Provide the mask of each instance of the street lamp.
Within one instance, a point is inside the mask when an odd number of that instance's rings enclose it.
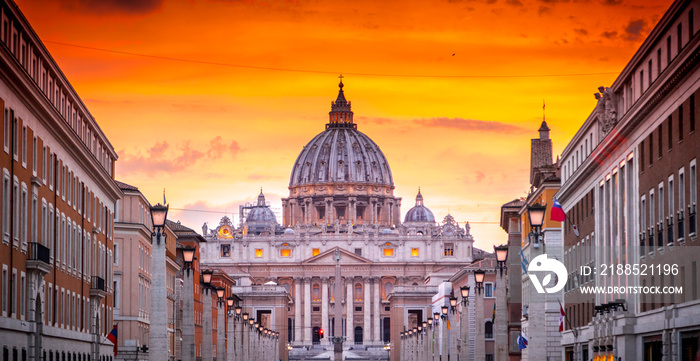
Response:
[[[475,277],[476,289],[480,295],[483,288],[483,284],[485,276],[485,271],[481,269],[478,269],[478,270],[474,272]]]
[[[442,317],[445,318],[446,318],[448,313],[449,307],[445,305],[444,304],[441,308],[442,313]]]
[[[502,276],[504,270],[507,270],[506,262],[508,254],[508,246],[506,245],[501,245],[499,246],[494,246],[494,251],[496,255],[497,263],[497,267],[500,271],[500,275]]]
[[[468,305],[468,299],[470,291],[470,287],[468,286],[462,286],[460,289],[462,298],[462,302],[464,305]]]
[[[533,230],[532,230],[531,234],[534,239],[534,243],[533,247],[539,248],[539,241],[541,233],[540,233],[544,220],[546,209],[547,208],[546,204],[542,205],[536,204],[527,207],[528,214],[528,218],[531,226]]]
[[[243,313],[242,318],[243,316],[243,321],[246,322],[248,321],[249,315],[247,312],[245,313]]]
[[[235,314],[236,320],[239,320],[241,316],[242,308],[241,306],[236,306],[235,309]]]
[[[151,206],[150,211],[153,225],[154,229],[151,236],[156,236],[157,243],[160,244],[161,236],[162,234],[164,242],[166,241],[166,236],[163,230],[166,222],[169,205],[161,205],[160,203],[154,206]]]
[[[436,324],[437,324],[440,317],[440,314],[437,312],[436,311],[433,315],[434,320]]]
[[[430,322],[424,321],[423,321],[422,324],[423,330],[426,330],[427,332],[428,324]]]
[[[455,296],[451,296],[449,300],[450,300],[450,308],[452,312],[453,313],[454,313],[456,309],[457,299]]]
[[[433,319],[431,318],[429,318],[427,322],[430,327],[432,328],[433,323]]]
[[[189,247],[189,246],[182,249],[184,265],[184,266],[189,276],[189,271],[193,269],[192,264],[195,258],[196,247]]]
[[[211,284],[212,277],[213,275],[213,271],[211,270],[204,270],[200,273],[202,273],[202,281],[204,284],[206,289],[208,289]]]
[[[225,293],[225,289],[223,288],[216,288],[216,292],[219,304],[223,304],[224,300]]]

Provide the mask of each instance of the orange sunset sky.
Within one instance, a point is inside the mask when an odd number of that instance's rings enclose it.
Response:
[[[325,127],[331,102],[337,96],[338,73],[344,74],[345,94],[352,103],[358,129],[372,138],[384,151],[393,173],[397,196],[403,197],[402,215],[413,205],[418,186],[439,221],[449,212],[460,222],[471,221],[477,247],[490,249],[492,244],[506,243],[506,234],[498,227],[500,205],[525,194],[529,187],[529,147],[542,119],[542,100],[546,99],[546,114],[557,157],[594,107],[597,86],[609,86],[671,3],[667,0],[642,2],[626,0],[518,0],[355,1],[97,0],[16,0],[20,8],[118,152],[117,179],[139,187],[152,203],[161,201],[164,187],[172,210],[168,216],[198,231],[205,220],[215,226],[224,214],[235,217],[241,202],[254,200],[261,186],[275,210],[281,208],[280,197],[285,196],[293,163],[304,145]]]

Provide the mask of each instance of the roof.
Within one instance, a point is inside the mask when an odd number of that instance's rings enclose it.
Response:
[[[166,220],[166,225],[179,237],[187,236],[196,237],[200,238],[200,241],[207,241],[200,234],[196,232],[192,229],[181,224],[180,221],[174,222],[176,221]]]
[[[525,200],[521,199],[515,199],[502,205],[502,208],[511,207],[521,207],[525,204]]]
[[[119,189],[124,190],[138,191],[139,190],[138,187],[133,186],[117,180],[114,180]]]

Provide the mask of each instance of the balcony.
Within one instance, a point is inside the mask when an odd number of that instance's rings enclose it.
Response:
[[[35,242],[29,242],[29,251],[26,266],[27,270],[36,270],[44,274],[49,273],[53,268],[50,262],[50,250],[42,244]]]
[[[107,294],[105,286],[105,282],[103,278],[96,276],[92,276],[91,280],[90,293],[90,297],[104,298]]]

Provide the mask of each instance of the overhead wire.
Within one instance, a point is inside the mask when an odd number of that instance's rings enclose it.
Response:
[[[217,66],[239,68],[274,71],[323,74],[341,74],[359,76],[382,77],[411,78],[529,78],[562,77],[591,76],[600,75],[611,75],[618,74],[620,71],[608,72],[574,73],[552,74],[512,74],[508,75],[488,74],[483,75],[467,74],[437,75],[439,74],[402,74],[380,73],[350,72],[309,69],[302,69],[262,66],[242,64],[237,64],[199,60],[148,54],[108,49],[68,43],[48,40],[42,42],[58,45],[96,51],[125,55],[155,59],[190,63]]]

